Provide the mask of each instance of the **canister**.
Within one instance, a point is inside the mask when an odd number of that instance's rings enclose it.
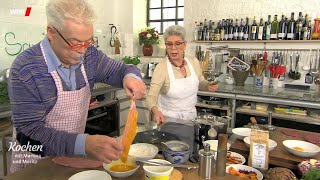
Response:
[[[210,145],[206,143],[204,143],[204,149],[199,150],[199,167],[198,172],[199,176],[203,179],[209,179],[213,176],[215,167],[215,162],[214,153],[215,155],[214,151],[210,150]]]

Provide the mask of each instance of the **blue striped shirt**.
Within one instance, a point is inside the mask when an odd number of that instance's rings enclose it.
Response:
[[[63,131],[58,131],[54,129],[45,127],[46,120],[46,116],[51,110],[55,104],[57,99],[57,90],[55,84],[41,51],[39,43],[19,54],[13,63],[11,69],[11,78],[9,84],[9,92],[11,103],[13,125],[16,129],[18,135],[17,139],[22,145],[30,141],[35,144],[40,144],[44,146],[44,152],[40,155],[47,156],[71,155],[80,154],[84,151],[85,134],[68,133]],[[86,53],[83,62],[89,82],[91,93],[95,82],[99,82],[108,84],[115,87],[122,87],[122,81],[124,77],[129,75],[137,78],[141,78],[140,72],[138,68],[130,65],[126,65],[122,63],[111,59],[102,52],[93,47],[89,47]],[[74,80],[66,83],[65,78],[59,73],[60,77],[64,82],[64,90],[78,89],[83,88],[86,84],[80,68],[74,66]],[[50,50],[47,46],[45,52],[50,52]],[[78,145],[75,147],[76,141]]]

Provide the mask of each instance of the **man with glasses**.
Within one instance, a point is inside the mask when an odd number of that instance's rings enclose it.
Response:
[[[192,152],[194,137],[194,129],[192,120],[196,119],[196,111],[197,95],[198,89],[212,91],[217,90],[218,86],[211,84],[203,77],[199,62],[195,57],[189,56],[185,56],[186,44],[185,38],[186,34],[185,29],[181,26],[175,25],[167,28],[163,36],[166,47],[167,56],[163,61],[159,62],[154,71],[151,82],[149,92],[146,98],[148,107],[153,115],[153,119],[157,124],[158,126],[162,126],[161,130],[167,132],[172,133],[180,137],[184,141],[190,145],[191,152]]]
[[[12,159],[11,172],[14,172],[36,162],[46,156],[77,156],[93,158],[102,162],[108,163],[119,158],[119,155],[123,148],[117,140],[108,136],[84,134],[91,95],[94,83],[101,82],[117,87],[123,87],[128,96],[138,99],[145,95],[146,89],[141,77],[139,69],[111,59],[102,52],[94,47],[93,32],[93,23],[95,15],[93,10],[86,0],[49,0],[46,9],[48,23],[47,28],[47,34],[41,42],[21,53],[12,64],[9,90],[12,109],[12,118],[14,127],[12,147]],[[24,146],[28,149],[18,148]]]

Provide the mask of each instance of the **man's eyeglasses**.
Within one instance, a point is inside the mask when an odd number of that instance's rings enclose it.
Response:
[[[179,42],[179,41],[174,43],[170,42],[166,42],[165,44],[168,49],[172,49],[174,45],[177,49],[182,47],[185,43],[185,41],[181,41]]]
[[[63,36],[56,28],[52,26],[52,28],[56,30],[56,31],[65,42],[67,43],[71,50],[75,51],[80,49],[83,48],[88,48],[90,46],[95,44],[95,41],[93,39],[90,41],[85,42],[81,43],[75,43],[77,44],[69,43]]]

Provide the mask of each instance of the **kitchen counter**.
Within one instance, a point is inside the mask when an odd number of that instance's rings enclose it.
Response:
[[[74,174],[86,170],[84,169],[79,169],[61,166],[56,164],[52,162],[51,158],[47,158],[38,162],[38,164],[32,165],[22,170],[15,173],[9,175],[4,178],[6,180],[19,180],[23,179],[42,180],[46,179],[55,180],[66,180]],[[183,180],[202,180],[198,175],[198,169],[193,169],[189,170],[180,168],[176,168],[183,174]],[[129,180],[144,180],[144,172],[141,166],[138,171],[133,175],[124,179]],[[239,180],[244,179],[239,177],[227,174],[225,177],[214,177],[211,179],[220,180]],[[98,170],[104,170],[101,166]],[[111,178],[114,180],[122,179],[116,178]]]

